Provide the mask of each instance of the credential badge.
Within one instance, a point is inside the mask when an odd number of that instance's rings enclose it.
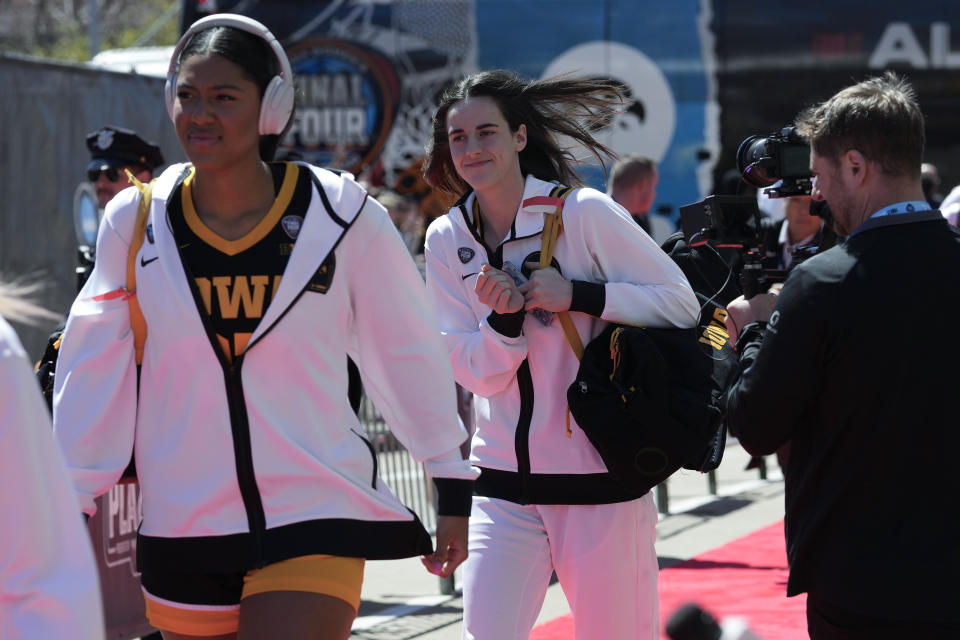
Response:
[[[293,215],[289,215],[282,218],[281,223],[284,230],[289,237],[295,240],[299,234],[303,223],[303,217]]]
[[[474,258],[475,252],[472,248],[466,247],[460,247],[458,250],[458,256],[460,260],[463,264],[467,264]]]

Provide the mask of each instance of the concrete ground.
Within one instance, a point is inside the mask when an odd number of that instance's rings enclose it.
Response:
[[[657,552],[661,568],[690,558],[777,521],[783,517],[783,482],[774,457],[766,458],[769,470],[767,479],[761,479],[757,470],[744,471],[749,457],[734,440],[728,444],[722,464],[716,472],[716,489],[713,495],[707,475],[681,470],[667,481],[668,514],[662,514],[657,529]],[[418,558],[393,561],[372,561],[367,563],[360,612],[351,638],[369,640],[459,640],[462,614],[459,594],[443,595],[439,578],[426,572]],[[538,624],[569,614],[569,608],[559,584],[554,583],[549,588]]]

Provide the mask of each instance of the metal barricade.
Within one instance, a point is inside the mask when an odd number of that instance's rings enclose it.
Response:
[[[765,457],[753,458],[747,453],[740,449],[736,449],[737,454],[731,461],[729,455],[725,456],[724,462],[719,469],[702,474],[695,472],[681,470],[654,488],[655,503],[659,514],[663,516],[671,515],[675,513],[671,506],[672,498],[669,488],[672,482],[680,482],[681,494],[685,494],[687,498],[691,498],[689,479],[696,476],[704,478],[706,482],[705,491],[696,490],[694,500],[707,496],[717,497],[719,493],[718,480],[718,470],[723,469],[723,480],[729,485],[731,481],[736,482],[748,481],[756,470],[758,480],[764,481],[768,479],[768,464]],[[736,440],[731,438],[726,445],[729,454]],[[737,465],[743,465],[748,459],[750,463],[744,468],[738,470]]]
[[[433,484],[426,475],[423,465],[415,460],[391,432],[380,414],[365,394],[362,399],[358,414],[367,436],[374,447],[377,457],[379,475],[400,499],[419,516],[426,529],[432,534],[436,532],[436,504]]]
[[[418,515],[427,531],[432,535],[436,534],[437,518],[436,496],[433,483],[426,475],[423,464],[416,461],[390,431],[382,417],[368,397],[363,395],[358,415],[366,433],[374,447],[377,457],[379,475],[404,504],[410,508]],[[439,590],[441,594],[450,595],[455,593],[454,575],[447,578],[439,578]]]

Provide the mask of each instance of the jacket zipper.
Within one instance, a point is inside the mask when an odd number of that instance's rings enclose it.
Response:
[[[517,379],[520,404],[517,424],[515,430],[515,453],[517,460],[517,469],[520,485],[520,491],[519,500],[524,504],[528,503],[529,489],[529,484],[531,472],[529,435],[533,411],[534,395],[534,389],[528,361],[524,359],[517,371]],[[474,232],[475,237],[486,252],[489,264],[498,269],[503,269],[503,249],[504,245],[517,239],[513,238],[508,239],[502,243],[492,252],[483,240]]]
[[[529,435],[533,411],[534,395],[534,389],[528,361],[524,359],[517,371],[517,376],[520,398],[520,407],[515,438],[515,452],[517,457],[518,473],[520,480],[520,499],[522,504],[528,503],[529,483],[531,472]]]
[[[264,538],[266,529],[265,514],[254,471],[249,421],[244,398],[241,374],[243,353],[231,364],[227,365],[224,369],[238,484],[248,520],[248,525],[252,539],[252,561],[255,568],[264,567]]]
[[[205,310],[195,283],[195,279],[183,256],[182,251],[178,251],[183,269],[203,327],[215,356],[220,364],[224,377],[237,480],[247,518],[251,539],[250,559],[254,568],[261,568],[264,564],[264,540],[266,528],[265,514],[254,471],[249,421],[243,391],[241,372],[244,355],[253,344],[248,344],[245,352],[240,354],[231,362],[221,349],[210,319]],[[168,211],[167,222],[173,234]],[[297,302],[299,295],[290,306]],[[281,316],[287,313],[289,306]]]

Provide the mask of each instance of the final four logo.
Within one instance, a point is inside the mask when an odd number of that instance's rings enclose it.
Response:
[[[400,92],[398,76],[387,58],[372,49],[344,40],[323,38],[304,41],[289,50],[289,56],[297,87],[297,116],[287,139],[286,150],[296,152],[305,160],[320,165],[346,169],[356,173],[375,160],[383,147],[392,126]]]

